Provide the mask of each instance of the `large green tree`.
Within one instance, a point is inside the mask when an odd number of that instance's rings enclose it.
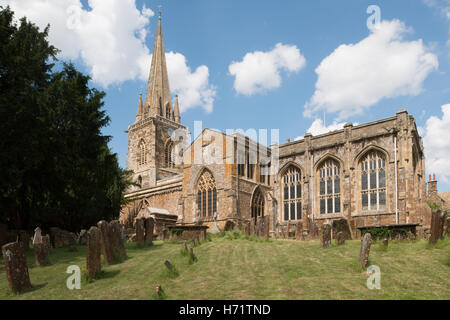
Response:
[[[0,219],[15,228],[31,229],[39,225],[43,227],[58,226],[75,231],[94,224],[99,220],[117,217],[124,202],[123,192],[131,184],[130,173],[119,168],[117,155],[110,152],[107,144],[110,138],[101,134],[101,129],[108,124],[109,118],[102,109],[105,93],[89,87],[89,77],[77,71],[72,64],[62,64],[59,72],[53,71],[58,50],[47,42],[49,27],[42,31],[35,25],[23,18],[17,26],[13,21],[14,13],[8,8],[0,8],[0,211]]]

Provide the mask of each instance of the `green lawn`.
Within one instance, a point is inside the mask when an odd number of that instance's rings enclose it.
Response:
[[[16,296],[9,292],[3,262],[0,265],[0,299],[153,299],[155,285],[161,285],[168,299],[450,299],[450,238],[440,241],[434,248],[430,248],[425,241],[405,242],[391,242],[387,251],[378,243],[372,245],[369,263],[381,267],[381,290],[369,290],[366,286],[367,275],[358,265],[360,241],[347,241],[344,246],[332,246],[325,249],[321,248],[318,241],[300,242],[285,240],[255,241],[215,237],[212,241],[206,241],[193,249],[199,261],[189,264],[188,256],[181,254],[182,244],[157,241],[152,247],[138,248],[132,243],[127,244],[128,258],[121,263],[103,267],[104,273],[101,278],[89,283],[83,280],[81,290],[70,290],[66,288],[66,269],[70,264],[85,267],[85,247],[79,246],[77,252],[71,252],[66,248],[54,249],[50,257],[51,265],[43,267],[36,267],[31,249],[28,253],[28,265],[33,289]],[[180,274],[174,278],[168,276],[164,264],[166,258],[175,266]]]

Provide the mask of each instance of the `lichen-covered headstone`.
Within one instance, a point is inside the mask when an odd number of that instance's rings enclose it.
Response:
[[[25,249],[21,243],[16,242],[12,242],[2,246],[2,252],[4,261],[4,265],[5,269],[9,287],[13,293],[20,293],[23,289],[30,288],[31,286],[26,259],[25,253]]]
[[[101,270],[101,242],[100,238],[101,238],[99,229],[94,226],[87,231],[86,242],[87,247],[86,262],[88,276],[92,278],[96,276]]]
[[[150,244],[152,244],[153,240],[154,224],[154,219],[151,217],[147,218],[146,217],[144,224],[145,222],[145,243]]]
[[[144,243],[145,237],[145,226],[144,219],[140,218],[137,218],[135,222],[136,239],[136,243],[137,245],[141,245]]]
[[[325,224],[321,227],[320,234],[320,243],[322,247],[328,247],[331,243],[331,227],[329,224]]]
[[[360,254],[359,261],[361,267],[366,267],[369,257],[370,250],[372,239],[372,237],[370,233],[366,233],[363,238],[361,244]]]
[[[444,216],[442,212],[439,210],[435,210],[437,211],[432,211],[431,222],[431,235],[429,239],[429,243],[431,244],[435,244],[441,237],[443,232],[443,222]]]
[[[341,245],[345,244],[346,236],[347,235],[343,232],[341,231],[337,233],[336,237],[336,241],[337,245]]]
[[[97,224],[100,234],[100,241],[105,263],[109,265],[109,264],[113,263],[114,259],[114,255],[113,250],[112,243],[110,239],[109,232],[109,228],[108,224],[109,223],[104,220],[100,220]]]
[[[109,240],[111,244],[113,253],[115,258],[122,260],[126,258],[126,252],[122,234],[122,226],[119,221],[120,220],[112,220],[108,225],[108,232]]]
[[[42,243],[37,243],[33,245],[34,252],[35,256],[36,265],[41,266],[48,264],[48,258],[50,251],[50,249],[48,245],[41,242]]]

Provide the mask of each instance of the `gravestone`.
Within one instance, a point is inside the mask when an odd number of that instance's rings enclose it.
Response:
[[[42,242],[42,232],[40,228],[38,227],[33,231],[35,231],[32,243],[33,243],[33,246],[37,244],[41,244]]]
[[[253,217],[251,220],[250,218],[250,225],[249,229],[250,231],[250,235],[254,235],[255,233],[255,221]]]
[[[111,243],[112,250],[113,252],[114,258],[118,258],[122,260],[126,258],[126,254],[125,245],[123,239],[122,230],[122,226],[119,221],[120,220],[112,220],[108,225],[108,232],[109,240]]]
[[[41,242],[42,243],[37,243],[33,245],[34,253],[35,257],[36,265],[41,266],[46,265],[48,262],[48,258],[50,251],[50,249],[48,245]]]
[[[154,223],[154,219],[151,217],[147,218],[146,217],[144,224],[145,222],[145,243],[150,244],[152,244],[153,238]]]
[[[87,250],[86,261],[88,276],[91,278],[95,277],[101,270],[101,238],[100,231],[97,227],[93,226],[87,232],[86,240]]]
[[[79,244],[82,245],[86,245],[86,243],[87,231],[84,229],[83,228],[80,232],[79,237]]]
[[[49,251],[50,252],[52,248],[50,240],[50,236],[48,235],[46,235],[41,237],[42,243],[43,244],[47,246]]]
[[[17,242],[14,242],[3,245],[2,250],[4,261],[4,266],[8,283],[10,290],[14,293],[18,293],[27,288],[31,287],[24,247],[23,245]]]
[[[332,231],[333,237],[336,237],[339,232],[343,232],[345,237],[344,241],[345,240],[349,240],[352,238],[351,235],[351,234],[348,221],[345,219],[337,219],[339,220],[334,220],[332,223]]]
[[[289,238],[290,236],[290,221],[288,221],[287,224],[287,230],[285,236],[285,238]]]
[[[187,253],[188,252],[187,241],[185,241],[184,244],[184,249]]]
[[[384,238],[382,242],[383,245],[387,247],[389,242],[388,238]]]
[[[103,254],[105,263],[109,265],[109,264],[113,263],[114,259],[114,255],[112,242],[110,238],[108,221],[107,223],[105,220],[100,220],[97,224],[100,234],[100,241]]]
[[[445,235],[450,236],[450,217],[447,217],[445,221]]]
[[[135,222],[136,243],[137,245],[141,245],[144,243],[145,239],[145,226],[144,219],[140,218],[137,218]],[[163,233],[164,235],[164,230]]]
[[[337,245],[341,245],[345,244],[346,236],[347,235],[343,232],[341,231],[337,233],[336,237],[336,241]]]
[[[429,239],[429,243],[431,244],[435,244],[441,237],[443,232],[443,224],[442,222],[444,218],[443,217],[443,213],[439,210],[434,211],[433,209],[431,219],[431,235]]]
[[[297,222],[296,231],[296,240],[303,240],[303,226],[302,222],[298,221],[300,222]]]
[[[372,237],[370,233],[366,233],[362,239],[361,244],[360,254],[359,261],[360,266],[364,268],[366,267],[369,257],[370,250],[372,239]]]
[[[321,227],[320,234],[320,243],[322,247],[328,247],[331,243],[331,225],[327,224],[325,224]]]
[[[50,230],[50,237],[54,248],[58,248],[63,247],[63,242],[61,236],[61,229],[60,229],[56,227],[51,227]]]
[[[173,268],[171,263],[167,260],[164,262],[164,264],[169,271],[172,271],[172,267]]]

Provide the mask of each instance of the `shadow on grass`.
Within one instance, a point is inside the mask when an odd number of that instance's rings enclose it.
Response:
[[[36,291],[43,288],[47,286],[48,283],[46,281],[45,283],[39,284],[34,284],[33,286],[33,283],[31,288],[26,288],[21,291],[20,294],[28,293],[31,292]]]

